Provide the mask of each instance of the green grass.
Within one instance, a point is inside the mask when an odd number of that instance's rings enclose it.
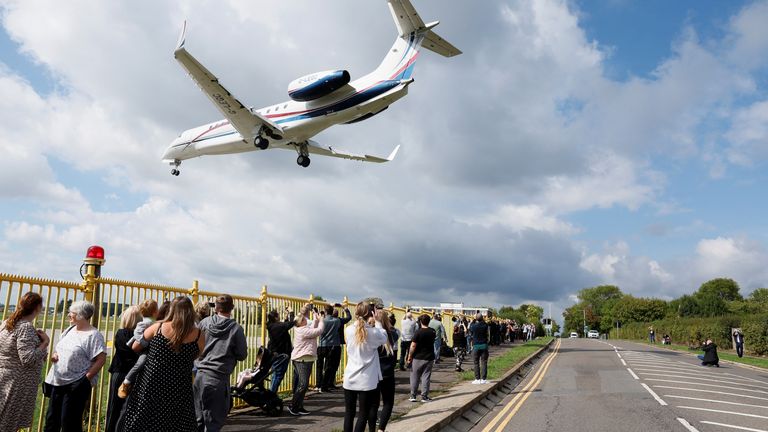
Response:
[[[532,354],[542,347],[548,344],[554,338],[550,337],[542,337],[526,343],[509,349],[500,356],[489,358],[488,367],[487,378],[491,380],[500,378],[502,376],[514,366],[524,359]],[[474,374],[470,369],[461,374],[461,380],[474,380]]]
[[[740,358],[734,353],[718,351],[718,355],[721,360],[726,360],[734,362],[768,369],[768,358],[764,357],[757,357],[745,356]],[[691,349],[687,346],[683,345],[674,345],[676,344],[668,345],[653,344],[643,341],[631,341],[634,342],[646,345],[674,350],[698,354],[703,354],[703,352],[699,350]]]

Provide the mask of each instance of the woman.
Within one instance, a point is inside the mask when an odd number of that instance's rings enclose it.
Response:
[[[14,313],[0,325],[0,431],[14,431],[31,426],[42,366],[47,355],[49,338],[43,331],[35,329],[32,323],[42,310],[42,298],[37,293],[29,292],[22,296]]]
[[[166,431],[193,432],[197,430],[192,387],[192,372],[193,362],[203,350],[205,343],[205,337],[197,327],[195,321],[197,316],[190,298],[179,296],[172,301],[166,319],[151,326],[144,332],[144,339],[150,341],[146,364],[127,400],[127,404],[121,430],[127,432],[162,432]],[[142,349],[140,343],[134,342],[134,351]]]
[[[343,385],[345,401],[344,432],[363,432],[368,424],[368,418],[372,405],[378,406],[378,384],[382,377],[380,365],[378,358],[378,348],[387,342],[388,336],[380,321],[376,321],[374,316],[375,310],[374,305],[366,303],[359,303],[355,310],[356,319],[354,323],[345,328],[345,336],[347,347],[347,363],[345,368]],[[355,414],[357,410],[358,417],[355,424]],[[357,409],[359,399],[359,410]]]
[[[52,387],[45,423],[45,432],[72,431],[82,431],[83,413],[92,388],[98,381],[98,374],[106,360],[106,347],[102,334],[89,323],[95,311],[94,305],[87,301],[76,301],[69,307],[68,318],[71,326],[63,332],[51,358],[52,366],[49,370],[45,382]]]
[[[137,324],[142,321],[143,317],[138,306],[131,306],[125,310],[121,316],[121,328],[114,334],[113,344],[115,351],[108,371],[111,375],[106,424],[106,432],[116,432],[118,420],[124,404],[124,399],[118,397],[118,390],[126,375],[136,363],[138,356],[127,344],[132,337]]]
[[[307,318],[313,306],[309,305],[304,306],[295,320],[294,339],[294,346],[291,354],[291,358],[294,369],[292,406],[288,408],[289,413],[295,416],[300,415],[308,415],[309,412],[305,410],[303,404],[305,395],[308,388],[310,375],[317,356],[317,339],[324,331],[324,319],[325,312],[320,312],[322,316],[314,320],[310,328]]]
[[[453,332],[453,340],[454,344],[453,349],[456,362],[455,367],[455,372],[462,372],[463,370],[461,367],[467,351],[467,347],[466,328],[461,320],[458,320],[455,324]]]
[[[387,340],[384,345],[378,348],[379,363],[382,377],[378,384],[378,389],[379,397],[382,403],[382,409],[378,418],[379,430],[381,432],[385,431],[391,416],[394,404],[395,388],[395,366],[397,362],[397,352],[392,348],[397,346],[398,340],[398,334],[391,322],[389,314],[383,310],[376,311],[376,320],[382,323],[382,326],[387,334]],[[376,428],[377,413],[379,404],[377,399],[376,403],[371,405],[371,410],[368,417],[369,427],[369,432],[374,432]]]

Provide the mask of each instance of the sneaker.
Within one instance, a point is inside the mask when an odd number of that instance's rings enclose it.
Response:
[[[488,384],[488,381],[484,379],[480,380],[479,384]]]
[[[481,380],[476,379],[472,381],[472,384],[481,384]]]
[[[118,397],[122,399],[126,399],[130,393],[132,388],[132,384],[131,383],[127,383],[123,382],[120,386],[118,390]]]
[[[297,411],[299,415],[308,415],[311,413],[309,412],[302,408],[303,409],[301,409]]]
[[[458,367],[454,369],[456,370],[454,371],[459,372],[463,372],[463,369],[459,367]]]
[[[424,403],[433,401],[434,400],[427,396],[422,396],[421,401],[422,402]]]
[[[292,407],[288,407],[287,410],[289,413],[290,414],[294,416],[297,416],[302,415],[297,411],[293,411]]]
[[[417,398],[413,395],[411,395],[408,400],[411,402],[417,402]]]

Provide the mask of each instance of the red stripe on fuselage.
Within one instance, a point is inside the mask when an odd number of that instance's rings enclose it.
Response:
[[[194,142],[210,132],[219,128],[226,125],[228,125],[231,123],[228,121],[224,121],[224,122],[209,129],[203,132],[189,142]]]

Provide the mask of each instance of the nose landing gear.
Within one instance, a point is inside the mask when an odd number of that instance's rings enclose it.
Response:
[[[177,168],[180,166],[181,162],[180,160],[175,160],[169,164],[173,167],[174,167],[171,171],[171,175],[175,176],[179,176],[180,172],[181,171]]]

